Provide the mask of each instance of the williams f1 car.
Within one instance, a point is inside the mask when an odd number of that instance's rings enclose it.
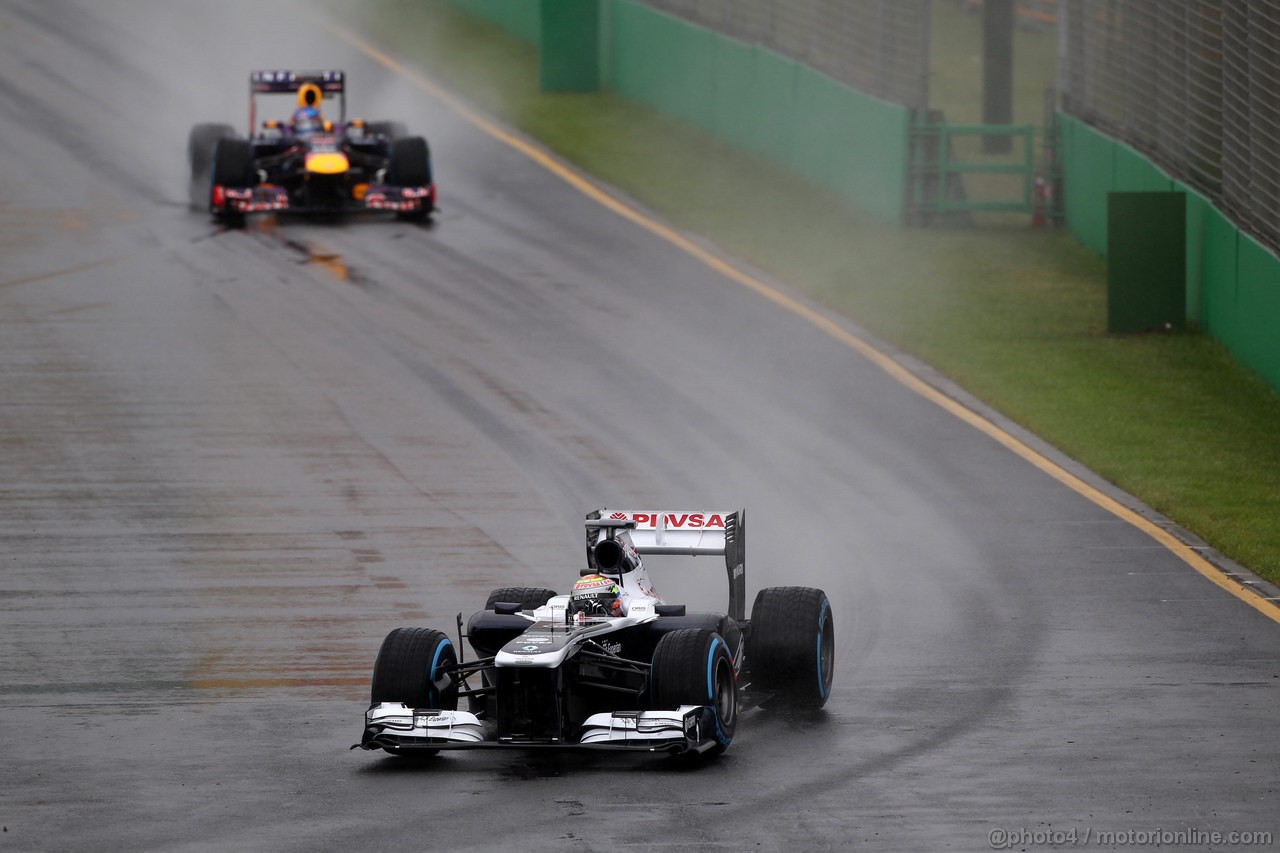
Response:
[[[457,619],[459,642],[432,628],[396,628],[384,639],[376,659],[361,748],[399,755],[425,755],[441,750],[491,747],[608,749],[714,756],[730,746],[738,721],[740,690],[802,708],[819,709],[830,696],[834,665],[834,627],[831,606],[823,590],[803,587],[769,587],[756,594],[749,620],[745,616],[745,512],[597,511],[586,520],[587,566],[568,595],[541,588],[494,589],[484,607],[469,618],[464,633],[461,613]],[[729,583],[728,613],[696,613],[658,596],[641,559],[651,555],[723,555]],[[464,637],[477,657],[464,659]]]
[[[198,124],[190,132],[188,149],[193,205],[206,206],[217,220],[239,222],[248,214],[263,212],[310,212],[391,211],[409,219],[426,219],[435,208],[436,195],[429,149],[423,137],[408,136],[399,122],[368,122],[346,118],[345,75],[342,71],[301,72],[283,71],[255,71],[250,74],[249,138],[239,137],[230,125]],[[268,118],[256,126],[259,96],[292,95],[297,108],[288,119]],[[326,102],[336,102],[337,121],[325,117]]]

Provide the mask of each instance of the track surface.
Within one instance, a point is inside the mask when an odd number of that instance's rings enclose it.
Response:
[[[1279,831],[1280,626],[1212,586],[1164,549],[896,383],[853,352],[582,197],[283,4],[114,2],[5,0],[0,11],[0,546],[0,850],[635,849],[987,849],[990,829]],[[834,604],[839,641],[836,689],[827,714],[800,722],[763,711],[747,717],[723,760],[693,773],[650,758],[502,753],[453,754],[422,766],[346,749],[358,738],[372,661],[383,634],[399,624],[451,625],[499,585],[565,586],[576,577],[585,509],[623,505],[749,507],[749,588],[797,582],[825,587]],[[246,71],[260,67],[346,67],[355,114],[403,121],[432,138],[445,212],[433,228],[384,221],[266,223],[223,232],[186,207],[182,153],[191,123],[242,119]],[[666,597],[716,607],[724,586],[718,565],[684,560],[653,568]]]

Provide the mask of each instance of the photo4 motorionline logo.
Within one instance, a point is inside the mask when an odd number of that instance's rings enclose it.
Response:
[[[1110,831],[1084,827],[1059,830],[1050,829],[998,828],[990,830],[988,838],[990,848],[998,850],[1036,846],[1063,846],[1082,845],[1150,847],[1169,847],[1181,845],[1235,845],[1239,846],[1272,845],[1275,835],[1268,831],[1215,831],[1192,828]]]

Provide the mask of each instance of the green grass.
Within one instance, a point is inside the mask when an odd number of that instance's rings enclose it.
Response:
[[[938,368],[980,398],[1200,536],[1224,553],[1272,580],[1280,580],[1280,499],[1280,396],[1234,361],[1217,342],[1198,334],[1115,336],[1105,334],[1105,269],[1102,262],[1064,233],[1036,231],[1023,224],[956,230],[911,230],[875,225],[820,189],[689,126],[608,94],[541,95],[534,49],[454,10],[442,0],[371,0],[361,6],[361,26],[487,112],[523,130],[562,156],[627,192],[681,227],[705,236]],[[953,121],[974,120],[978,102],[964,71],[974,65],[977,17],[941,2],[935,22],[933,96]],[[1040,122],[1043,82],[1051,78],[1052,36],[1018,32],[1019,121]]]

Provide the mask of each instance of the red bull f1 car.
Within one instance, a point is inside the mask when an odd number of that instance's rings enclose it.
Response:
[[[422,756],[449,749],[545,747],[656,752],[708,757],[722,753],[734,738],[742,695],[807,709],[819,709],[831,695],[835,641],[831,604],[822,589],[777,586],[758,591],[748,620],[745,613],[745,512],[595,511],[586,519],[587,564],[569,594],[541,588],[498,588],[464,626],[459,613],[457,644],[438,629],[415,627],[393,629],[383,642],[374,665],[371,699],[359,748],[404,756]],[[729,584],[727,613],[692,612],[659,596],[642,561],[650,555],[723,555]],[[464,639],[475,655],[469,660],[463,654]]]
[[[240,137],[229,124],[198,124],[190,132],[188,151],[193,205],[208,208],[216,219],[228,222],[242,221],[247,214],[263,212],[313,212],[390,211],[408,219],[426,219],[435,208],[436,196],[429,148],[423,137],[407,135],[399,122],[367,122],[346,118],[345,73],[335,70],[314,72],[255,71],[250,74],[249,137]],[[257,124],[258,99],[276,95],[291,96],[290,108],[297,106],[287,118],[270,117]]]

